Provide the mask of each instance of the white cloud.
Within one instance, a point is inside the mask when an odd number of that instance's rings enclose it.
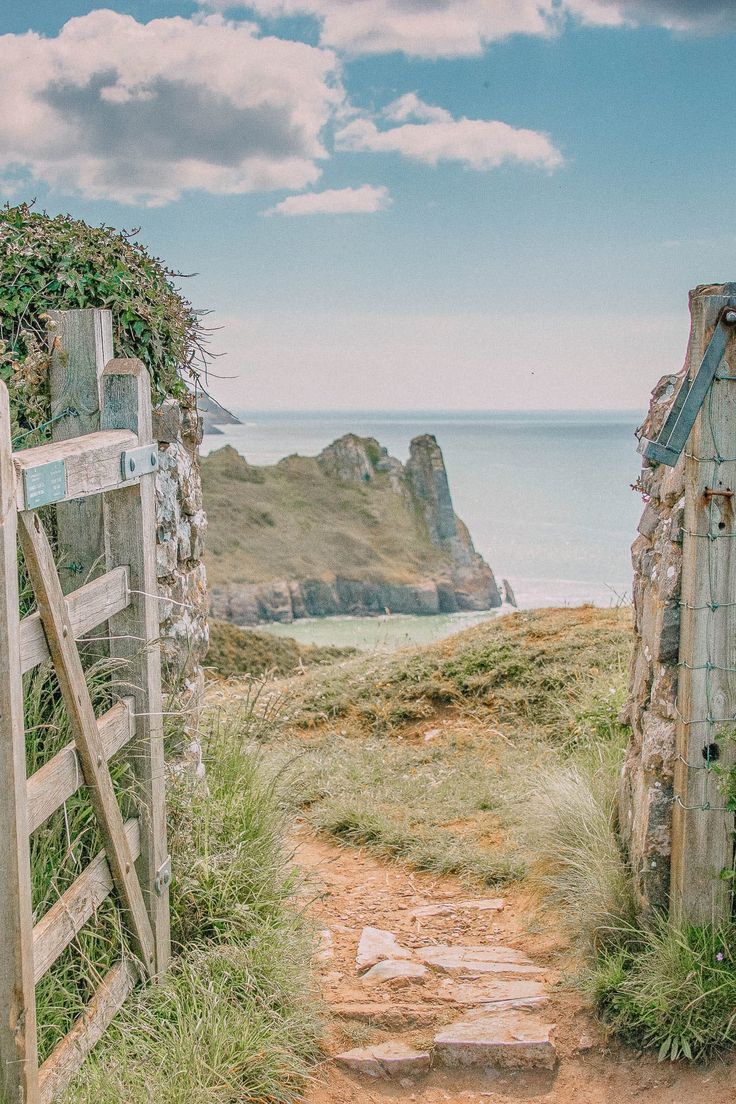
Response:
[[[395,122],[416,121],[441,121],[445,122],[452,121],[452,115],[446,109],[424,103],[415,93],[406,93],[386,107],[383,113],[385,117]]]
[[[567,10],[591,25],[628,26],[655,25],[681,32],[712,33],[733,31],[736,27],[736,6],[732,0],[564,0]]]
[[[489,44],[515,34],[549,36],[560,32],[569,16],[589,25],[610,27],[655,25],[682,32],[714,33],[736,29],[736,3],[732,0],[239,0],[198,0],[203,7],[222,10],[245,6],[263,18],[303,14],[313,16],[320,24],[320,43],[351,55],[402,52],[408,56],[433,58],[481,55]]]
[[[69,21],[54,39],[34,33],[0,36],[0,179],[12,180],[23,174],[53,187],[95,198],[154,205],[169,202],[191,188],[226,194],[311,186],[320,176],[319,161],[327,156],[321,131],[345,100],[333,51],[271,37],[261,37],[253,23],[231,23],[216,15],[198,19],[168,18],[141,24],[131,17],[105,9]]]
[[[321,21],[321,43],[350,54],[378,54],[399,51],[411,56],[436,57],[479,56],[488,43],[516,34],[544,35],[552,33],[557,22],[557,0],[246,0],[246,6],[264,16],[309,14]],[[204,6],[225,9],[234,7],[234,0],[199,0]]]
[[[383,186],[364,185],[356,188],[333,189],[290,196],[263,212],[264,215],[280,215],[293,217],[317,214],[343,214],[372,213],[386,209],[392,203],[388,189]]]
[[[384,113],[391,119],[421,118],[430,120],[417,123],[409,122],[380,131],[371,118],[357,118],[338,130],[335,137],[336,147],[341,150],[384,152],[396,152],[412,160],[435,166],[442,161],[456,161],[475,171],[488,171],[506,162],[524,163],[552,170],[562,165],[564,158],[548,136],[540,132],[511,126],[501,121],[460,118],[455,120],[448,112],[425,104],[412,93],[390,104]]]

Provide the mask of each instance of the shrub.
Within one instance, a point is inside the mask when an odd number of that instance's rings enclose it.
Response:
[[[105,226],[92,227],[67,215],[51,217],[23,205],[0,210],[0,377],[8,384],[18,432],[35,428],[49,417],[47,382],[49,360],[46,348],[49,309],[107,308],[112,311],[116,355],[139,357],[149,370],[156,399],[184,393],[184,376],[195,376],[204,358],[205,335],[199,315],[173,285],[171,272],[128,233]]]

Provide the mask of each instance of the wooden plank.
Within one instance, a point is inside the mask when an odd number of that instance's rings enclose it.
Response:
[[[33,955],[29,841],[26,808],[26,780],[23,699],[20,665],[20,649],[17,547],[17,518],[13,494],[14,483],[8,390],[0,381],[0,937],[3,943],[0,958],[0,1098],[4,1104],[38,1104],[38,1072]]]
[[[74,742],[68,744],[27,780],[28,831],[33,833],[67,800],[84,785],[82,766]],[[108,761],[132,739],[135,733],[134,702],[129,696],[116,703],[96,722],[106,761]]]
[[[709,746],[718,743],[718,765],[727,769],[736,762],[736,747],[731,737],[733,726],[707,724],[706,717],[723,718],[736,715],[736,607],[731,604],[736,594],[736,520],[732,498],[725,496],[705,496],[706,486],[736,491],[736,460],[699,462],[696,457],[736,457],[736,383],[715,381],[695,425],[687,447],[679,676],[672,844],[671,909],[673,918],[696,923],[713,923],[730,918],[732,886],[721,877],[721,870],[732,870],[734,850],[734,814],[724,811],[725,803],[718,773],[706,770]],[[708,288],[693,296],[691,338],[688,352],[689,374],[696,372],[722,307],[736,302],[734,296],[702,293],[724,289]],[[736,340],[730,338],[726,356],[736,354]],[[694,534],[714,534],[715,540]],[[717,610],[710,609],[712,603],[721,604]]]
[[[86,635],[92,630],[126,607],[129,602],[129,575],[127,567],[122,566],[86,584],[66,597],[70,628],[75,639]],[[20,645],[21,669],[24,674],[50,657],[39,612],[35,612],[22,620],[20,624]]]
[[[143,478],[137,486],[124,487],[105,496],[103,507],[108,571],[121,564],[128,564],[130,572],[131,604],[110,620],[111,655],[128,659],[130,682],[134,688],[138,726],[136,738],[129,746],[130,763],[137,781],[137,803],[146,811],[142,825],[141,856],[137,865],[155,939],[157,975],[166,971],[170,957],[169,902],[168,888],[156,892],[156,875],[168,857],[165,800],[165,781],[159,633],[158,592],[155,556],[156,512],[154,480]],[[109,429],[127,429],[136,433],[142,445],[152,441],[152,424],[150,382],[145,368],[138,360],[113,360],[106,366],[102,380],[102,426]],[[133,637],[142,636],[148,643],[144,648]]]
[[[123,827],[123,820],[107,765],[80,657],[72,635],[66,606],[49,542],[37,513],[21,513],[19,533],[28,571],[37,601],[47,640],[93,807],[97,817],[117,890],[127,914],[134,940],[145,969],[150,973],[155,972],[155,953],[150,921]]]
[[[58,461],[64,461],[66,472],[66,492],[55,501],[64,501],[98,493],[120,486],[123,482],[121,459],[122,452],[137,447],[138,442],[135,434],[123,431],[106,432],[100,431],[81,438],[38,446],[14,453],[13,460],[17,474],[17,510],[26,510],[26,504],[23,475],[32,469]]]
[[[134,963],[129,960],[117,964],[108,972],[83,1016],[79,1019],[70,1032],[57,1046],[40,1069],[40,1104],[48,1104],[63,1091],[84,1063],[85,1059],[103,1035],[139,979]]]
[[[81,309],[49,312],[50,318],[56,325],[51,344],[50,392],[52,418],[67,413],[52,425],[52,439],[56,442],[96,432],[100,430],[100,379],[104,366],[113,355],[112,313],[108,310]],[[102,562],[104,546],[102,503],[98,497],[89,496],[58,505],[56,513],[58,544],[63,553],[59,574],[65,594],[90,578]]]
[[[113,890],[114,884],[104,849],[89,864],[74,882],[62,895],[35,926],[33,932],[34,975],[36,985]],[[140,846],[139,822],[137,818],[131,818],[124,825],[129,848],[134,859],[138,857]]]

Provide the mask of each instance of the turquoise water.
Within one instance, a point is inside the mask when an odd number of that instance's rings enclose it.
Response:
[[[375,437],[403,462],[407,457],[410,438],[422,433],[434,433],[443,451],[456,511],[468,526],[476,546],[499,578],[510,580],[521,608],[588,603],[609,606],[631,597],[630,549],[641,510],[641,497],[630,489],[640,469],[633,429],[641,422],[641,412],[459,413],[415,412],[268,412],[236,411],[245,424],[224,428],[223,434],[204,437],[203,453],[230,443],[253,464],[271,464],[293,452],[311,456],[345,432]],[[367,647],[426,640],[464,627],[463,616],[433,618],[391,617],[367,625],[365,619],[340,618],[270,627],[270,631],[322,643],[361,643]]]

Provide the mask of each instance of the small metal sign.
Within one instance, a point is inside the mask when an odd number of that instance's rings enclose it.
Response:
[[[31,510],[64,499],[66,495],[66,476],[65,463],[62,459],[27,469],[23,472],[24,486],[25,508]]]
[[[126,480],[131,480],[158,470],[158,450],[156,444],[152,444],[125,451],[121,455],[122,478]]]

